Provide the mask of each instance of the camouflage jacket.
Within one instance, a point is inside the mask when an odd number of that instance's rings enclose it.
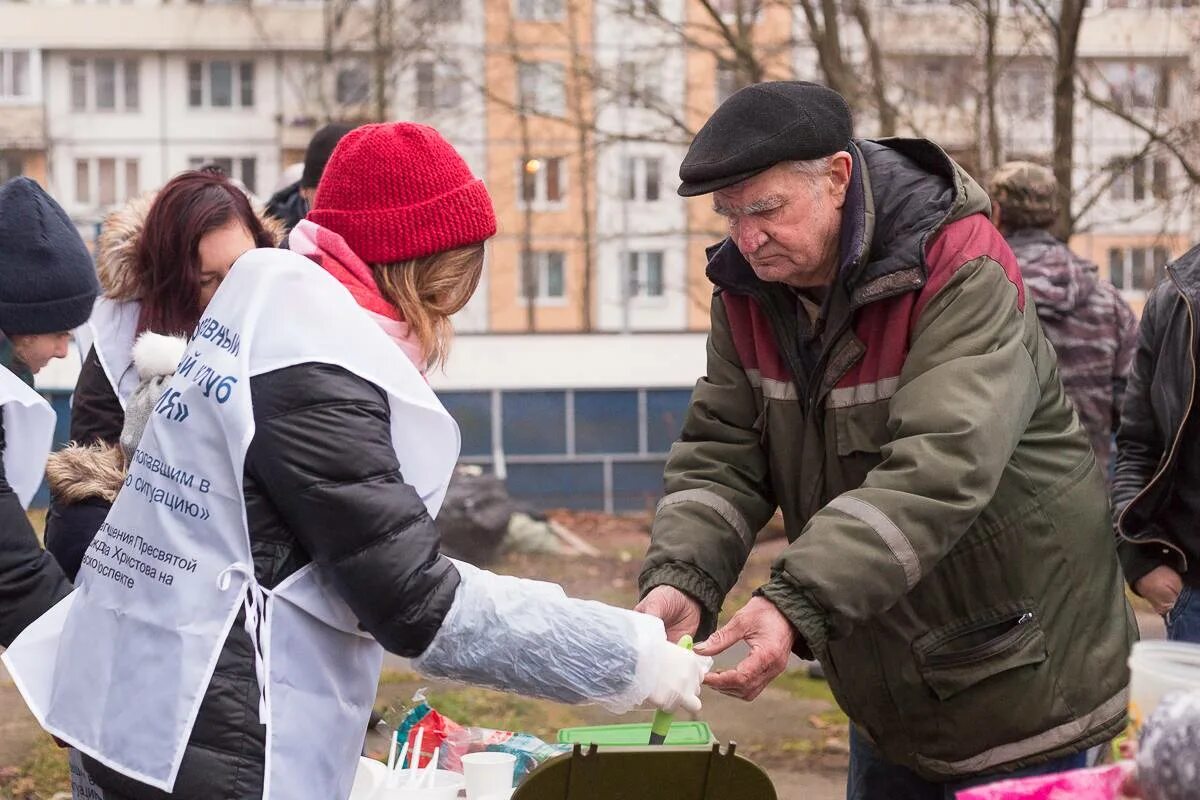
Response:
[[[1119,422],[1121,401],[1136,346],[1137,319],[1114,285],[1099,278],[1096,265],[1074,254],[1067,246],[1044,230],[1026,229],[1011,233],[1006,239],[1018,261],[1026,287],[1035,303],[1043,328],[1058,356],[1059,372],[1067,393],[1088,433],[1104,474],[1108,475],[1112,437]]]

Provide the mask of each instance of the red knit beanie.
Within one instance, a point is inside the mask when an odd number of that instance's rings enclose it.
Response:
[[[422,257],[485,241],[496,233],[496,218],[491,199],[483,182],[475,178],[459,153],[432,127],[405,122],[367,125],[349,132],[339,141],[322,175],[308,220],[341,236],[355,254],[368,263],[389,263]]]

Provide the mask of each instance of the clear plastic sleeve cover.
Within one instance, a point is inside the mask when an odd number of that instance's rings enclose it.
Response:
[[[452,559],[462,578],[453,604],[436,637],[424,653],[413,662],[416,669],[429,676],[460,681],[498,690],[573,704],[597,703],[618,714],[643,704],[653,687],[653,650],[666,638],[662,622],[654,617],[592,601],[569,598],[558,584],[498,575]]]

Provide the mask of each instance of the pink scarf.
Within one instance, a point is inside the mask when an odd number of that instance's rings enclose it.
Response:
[[[301,220],[289,234],[288,245],[291,250],[312,260],[334,277],[346,288],[355,300],[404,353],[423,375],[428,367],[421,344],[399,312],[381,293],[369,266],[354,254],[341,236],[308,220]]]

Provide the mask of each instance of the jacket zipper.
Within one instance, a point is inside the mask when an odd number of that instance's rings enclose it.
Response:
[[[965,666],[985,659],[1007,648],[1023,634],[1026,625],[1034,619],[1034,612],[1024,612],[1014,623],[1011,628],[997,637],[965,650],[953,653],[941,655],[932,654],[926,657],[926,665],[932,668],[943,667]]]
[[[1195,321],[1192,305],[1189,298],[1177,281],[1172,271],[1168,269],[1167,274],[1183,300],[1188,313],[1189,331],[1189,360],[1193,371],[1187,406],[1175,434],[1170,450],[1155,474],[1142,490],[1138,492],[1119,514],[1117,522],[1117,532],[1121,538],[1134,544],[1158,543],[1178,554],[1182,560],[1183,572],[1188,572],[1187,555],[1179,548],[1172,543],[1160,538],[1150,537],[1137,539],[1127,536],[1124,532],[1124,521],[1128,512],[1156,483],[1165,473],[1168,465],[1172,462],[1194,403],[1197,374],[1195,351]]]

